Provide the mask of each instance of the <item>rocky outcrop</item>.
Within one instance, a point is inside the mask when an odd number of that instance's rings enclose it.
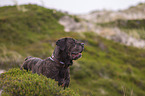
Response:
[[[101,36],[111,40],[113,40],[129,46],[134,46],[140,48],[144,48],[145,46],[145,41],[138,38],[135,38],[120,30],[119,28],[115,27],[103,27],[97,26],[97,23],[101,23],[108,22],[120,19],[127,20],[141,19],[145,19],[145,14],[144,16],[145,10],[145,3],[142,3],[135,6],[129,8],[125,10],[117,11],[109,11],[105,10],[101,11],[95,11],[88,14],[80,15],[78,15],[78,18],[82,19],[78,22],[77,22],[72,18],[68,16],[65,16],[60,19],[59,22],[61,24],[65,27],[65,31],[68,32],[72,31],[73,32],[94,32]]]
[[[0,74],[6,72],[4,70],[0,70]],[[1,96],[2,90],[0,90],[0,96]]]
[[[130,46],[134,46],[140,48],[144,48],[145,46],[145,41],[140,39],[135,38],[131,36],[130,36],[124,32],[122,31],[118,28],[117,27],[113,28],[104,28],[103,26],[103,28],[96,25],[95,23],[83,20],[79,22],[77,22],[72,18],[68,16],[66,16],[62,17],[59,21],[59,23],[63,25],[65,27],[65,31],[68,32],[72,32],[70,31],[75,32],[94,32],[101,36],[111,40],[113,40],[117,42],[119,42],[126,45]]]
[[[4,70],[0,70],[0,74],[6,72]]]
[[[140,39],[135,38],[131,36],[130,36],[124,32],[122,31],[118,28],[104,28],[106,29],[102,28],[100,31],[100,34],[98,34],[108,39],[113,40],[117,42],[119,42],[126,45],[130,46],[134,46],[140,48],[144,48],[145,46],[145,41]]]
[[[145,10],[145,3],[140,3],[142,4],[139,4],[135,6],[133,6],[125,10],[115,11],[104,10],[100,11],[95,11],[87,14],[79,15],[78,15],[79,17],[92,22],[99,23],[114,21],[119,19],[128,20],[141,19],[145,19],[145,14],[144,16]]]
[[[82,32],[89,31],[93,31],[94,27],[95,28],[94,24],[93,24],[89,22],[84,21],[78,22],[77,22],[72,18],[68,16],[66,16],[62,17],[59,21],[59,23],[65,27],[65,29],[63,29],[67,32],[71,32],[69,31],[76,32]]]

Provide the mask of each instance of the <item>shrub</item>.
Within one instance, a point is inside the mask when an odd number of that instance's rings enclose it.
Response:
[[[2,95],[6,94],[12,96],[78,96],[80,95],[75,93],[75,92],[68,88],[65,91],[62,87],[58,86],[57,82],[42,75],[34,74],[31,73],[31,71],[29,72],[24,71],[26,70],[21,70],[17,68],[13,68],[15,69],[11,69],[7,72],[0,75],[0,88],[4,89],[3,90]]]

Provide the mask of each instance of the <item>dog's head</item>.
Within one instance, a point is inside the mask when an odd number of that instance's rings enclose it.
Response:
[[[81,43],[76,40],[75,40],[72,38],[61,38],[63,39],[59,39],[56,43],[57,47],[59,50],[59,55],[62,57],[60,57],[62,61],[69,65],[71,65],[72,61],[72,60],[76,60],[82,56],[82,54],[81,54],[84,48],[84,43]]]

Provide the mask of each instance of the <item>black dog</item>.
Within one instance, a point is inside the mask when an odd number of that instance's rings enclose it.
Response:
[[[33,74],[34,73],[42,74],[49,78],[56,79],[54,80],[58,81],[58,84],[64,87],[64,88],[69,86],[70,78],[69,66],[73,64],[73,60],[75,60],[81,57],[83,55],[81,54],[84,48],[84,43],[80,43],[77,41],[71,38],[62,38],[56,42],[56,46],[57,45],[54,51],[52,56],[47,58],[48,59],[41,60],[43,59],[32,57],[30,56],[25,59],[25,61],[22,66],[21,69],[23,68],[27,70],[32,70]]]

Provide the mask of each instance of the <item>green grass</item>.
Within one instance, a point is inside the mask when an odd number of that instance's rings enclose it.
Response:
[[[101,37],[94,33],[88,32],[81,33],[71,32],[63,32],[64,27],[58,23],[58,19],[65,14],[60,12],[44,8],[39,6],[33,5],[22,5],[28,10],[27,12],[17,11],[16,6],[0,7],[0,33],[1,31],[0,40],[0,52],[3,54],[0,54],[0,67],[7,68],[11,68],[20,66],[26,56],[34,56],[42,58],[45,58],[51,55],[55,47],[55,43],[59,38],[66,37],[72,37],[85,43],[85,47],[82,58],[74,62],[73,66],[71,66],[71,77],[70,88],[74,90],[82,96],[121,96],[125,94],[127,96],[145,96],[145,75],[144,77],[145,69],[145,50],[127,46],[116,43],[110,40],[107,40]],[[127,28],[131,30],[133,28]],[[17,59],[18,55],[20,57]],[[18,78],[13,78],[16,79]]]
[[[125,94],[130,95],[131,90],[133,90],[134,94],[142,95],[145,94],[143,90],[145,88],[144,84],[145,82],[144,81],[145,79],[143,75],[145,66],[144,63],[145,62],[143,56],[144,58],[145,53],[141,50],[135,48],[129,47],[115,43],[111,41],[106,40],[100,37],[92,35],[90,39],[94,39],[94,43],[89,41],[87,45],[83,54],[83,58],[77,61],[79,65],[79,67],[75,66],[75,63],[72,75],[74,79],[73,84],[74,84],[77,84],[82,86],[78,86],[82,94],[83,93],[88,92],[89,95],[93,95],[106,96],[121,96],[124,94],[123,90],[122,85],[128,91]],[[105,47],[106,48],[102,50],[99,43],[102,43]],[[103,89],[103,92],[99,91]],[[72,89],[74,87],[75,89],[74,85],[73,85]],[[86,38],[90,38],[88,37],[86,36]],[[137,84],[140,83],[140,85]]]

